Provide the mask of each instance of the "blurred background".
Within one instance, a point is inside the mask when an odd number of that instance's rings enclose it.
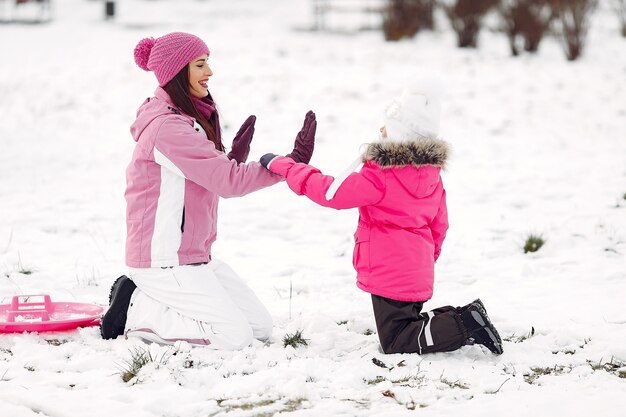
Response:
[[[288,153],[308,109],[316,111],[318,123],[316,147],[311,164],[335,176],[358,155],[360,146],[377,139],[385,106],[416,78],[439,76],[445,89],[440,133],[453,149],[444,178],[451,226],[436,268],[435,296],[425,306],[463,305],[480,296],[505,342],[505,354],[496,358],[471,345],[451,354],[383,358],[394,371],[427,376],[414,388],[375,379],[390,373],[370,361],[380,355],[369,295],[357,289],[351,263],[358,212],[322,209],[280,184],[240,198],[220,200],[217,240],[212,255],[229,263],[253,288],[275,319],[273,342],[232,353],[194,349],[191,365],[155,368],[141,383],[121,384],[114,368],[126,358],[133,340],[102,341],[96,327],[65,335],[59,347],[34,334],[0,337],[0,415],[76,415],[77,404],[86,415],[186,416],[231,414],[224,399],[309,400],[301,415],[398,416],[416,409],[436,416],[501,414],[513,415],[620,415],[626,357],[626,313],[619,295],[626,291],[626,73],[625,0],[66,0],[28,1],[0,0],[0,303],[7,303],[14,294],[50,294],[54,300],[90,302],[105,305],[112,280],[125,272],[125,171],[135,145],[128,131],[138,107],[157,88],[156,78],[135,65],[132,51],[141,39],[183,30],[203,38],[211,50],[209,88],[218,105],[226,146],[249,114],[258,116],[249,161],[269,152]],[[282,349],[281,336],[303,329],[308,348]]]
[[[0,270],[7,279],[0,282],[3,297],[33,289],[82,295],[103,302],[111,279],[123,272],[125,172],[134,144],[128,132],[137,108],[156,88],[155,76],[136,67],[131,52],[140,39],[176,31],[192,32],[205,40],[211,50],[210,64],[215,73],[209,87],[219,107],[226,145],[249,113],[258,117],[250,161],[268,152],[287,153],[308,109],[314,109],[319,121],[314,165],[331,175],[339,173],[358,153],[359,146],[376,139],[386,104],[414,79],[434,75],[442,78],[445,89],[442,135],[454,149],[445,177],[452,225],[439,274],[455,282],[481,275],[525,276],[529,271],[521,249],[529,232],[548,235],[543,251],[566,280],[569,262],[594,270],[598,257],[613,256],[623,260],[626,177],[626,39],[624,31],[624,0],[82,0],[0,1]],[[318,277],[344,277],[347,291],[354,291],[350,258],[356,211],[336,212],[322,209],[278,186],[243,198],[221,201],[217,254],[273,297],[275,288],[287,285],[295,272]],[[574,252],[559,252],[560,244],[572,246]]]

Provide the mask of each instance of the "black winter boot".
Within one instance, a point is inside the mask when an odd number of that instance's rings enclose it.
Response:
[[[118,278],[111,287],[109,298],[110,305],[108,310],[101,319],[100,328],[101,334],[103,339],[114,339],[123,334],[127,318],[127,314],[132,294],[137,287],[131,279],[124,275]]]
[[[471,343],[477,343],[486,346],[492,352],[499,355],[503,353],[502,341],[495,327],[491,322],[484,306],[480,299],[477,299],[461,309],[463,310],[460,316],[463,323],[469,334],[468,341]]]

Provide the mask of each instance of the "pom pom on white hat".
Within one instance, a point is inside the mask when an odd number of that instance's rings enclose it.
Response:
[[[428,78],[413,83],[405,88],[400,97],[392,101],[384,113],[384,122],[388,139],[394,141],[412,140],[422,138],[436,138],[439,133],[441,109],[441,101],[443,93],[443,87],[441,81],[436,78]]]

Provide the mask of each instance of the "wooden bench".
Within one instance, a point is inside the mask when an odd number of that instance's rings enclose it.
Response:
[[[52,17],[51,12],[51,0],[0,0],[0,22],[5,23],[40,23],[50,21]],[[26,4],[31,4],[38,9],[37,15],[32,18],[26,18],[20,17],[21,11]],[[9,14],[8,18],[5,14]]]
[[[338,29],[338,25],[334,24],[329,24],[329,18],[341,16],[341,19],[347,22],[350,18],[358,24],[351,29],[356,30],[380,30],[382,22],[382,13],[388,0],[312,0],[314,13],[314,30],[341,30],[346,31],[346,28]]]

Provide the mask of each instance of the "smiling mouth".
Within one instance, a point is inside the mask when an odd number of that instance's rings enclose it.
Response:
[[[199,83],[204,89],[208,88],[208,80],[202,80],[204,81],[199,81]]]

